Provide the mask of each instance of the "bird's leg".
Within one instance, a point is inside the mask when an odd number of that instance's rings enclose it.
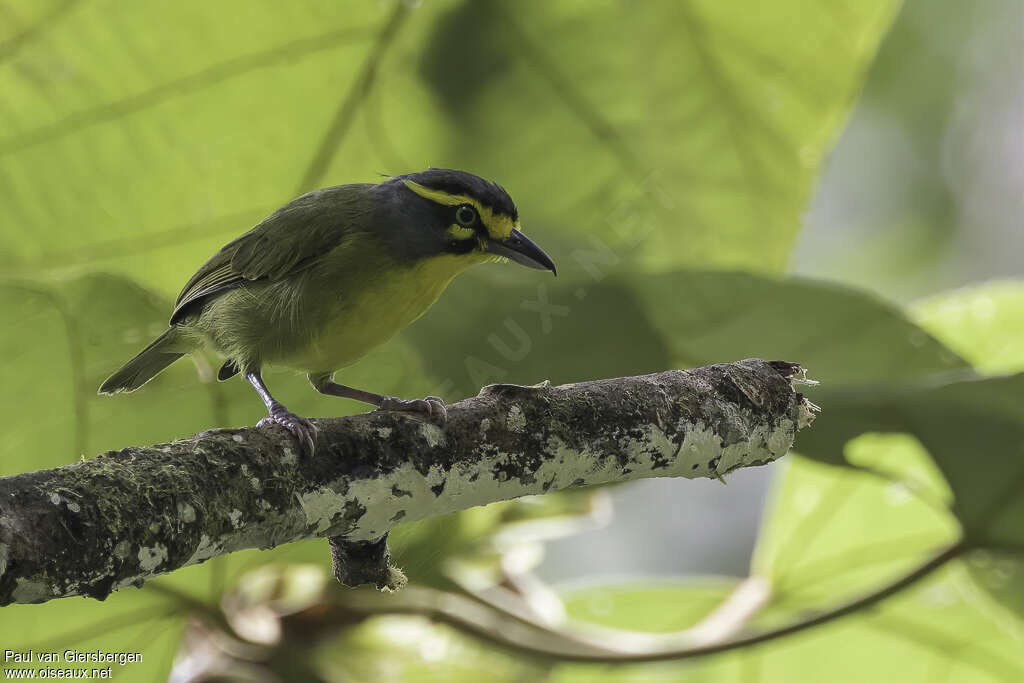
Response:
[[[272,423],[285,427],[298,439],[301,448],[311,455],[315,449],[315,437],[317,430],[316,426],[309,420],[291,413],[285,406],[273,398],[263,381],[259,370],[246,372],[245,376],[247,380],[254,388],[266,406],[269,416],[260,420],[258,426],[262,427]]]
[[[441,398],[434,396],[428,396],[423,399],[415,399],[409,400],[377,394],[339,384],[334,382],[331,374],[309,374],[308,378],[313,387],[322,394],[353,399],[373,405],[382,410],[418,413],[423,415],[429,419],[445,422],[447,418],[447,411]]]

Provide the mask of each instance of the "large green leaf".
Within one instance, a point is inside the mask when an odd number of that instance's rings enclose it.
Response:
[[[7,474],[54,466],[125,445],[167,441],[210,428],[252,424],[265,413],[261,402],[240,377],[225,383],[214,382],[215,359],[183,357],[136,393],[111,397],[96,395],[101,381],[164,329],[170,303],[125,279],[101,274],[66,280],[0,281],[0,349],[10,361],[4,370],[6,391],[0,393],[0,411],[27,416],[46,416],[49,429],[41,429],[38,420],[16,420],[5,429],[0,441],[5,448],[0,473]],[[351,381],[395,393],[425,391],[427,387],[418,357],[399,339],[378,349],[366,364],[347,373]],[[317,395],[303,378],[292,373],[270,373],[267,380],[281,399],[301,412],[313,415],[337,415],[361,411],[360,404]]]
[[[900,3],[875,1],[842,7],[801,0],[772,5],[771,12],[759,3],[663,2],[635,6],[604,0],[597,2],[463,2],[439,12],[424,40],[435,48],[420,58],[416,77],[401,80],[403,87],[425,86],[449,121],[438,132],[432,158],[483,168],[506,181],[523,200],[526,225],[567,227],[576,238],[638,243],[641,257],[653,264],[740,264],[760,270],[776,270],[784,265],[816,170],[835,135],[880,36]],[[381,111],[393,130],[402,130],[394,115],[404,88],[383,88]],[[407,148],[397,133],[396,148]]]
[[[113,680],[151,681],[164,679],[170,667],[182,628],[184,613],[180,601],[146,591],[141,593],[132,589],[131,593],[117,593],[102,604],[86,598],[71,598],[44,605],[12,605],[6,608],[0,623],[0,636],[6,644],[4,648],[17,652],[63,652],[76,649],[82,652],[139,653],[142,661],[110,665]],[[92,667],[106,668],[107,664],[56,663],[50,664],[40,662],[38,655],[33,663],[21,665],[10,661],[3,663],[0,670],[26,668],[37,671],[46,668],[71,668],[89,671]]]
[[[406,3],[306,3],[255,8],[244,2],[208,4],[192,0],[171,5],[75,3],[41,16],[0,59],[0,198],[6,210],[0,226],[0,260],[25,272],[68,267],[99,267],[125,273],[170,295],[211,251],[296,193],[315,185],[371,180],[378,171],[403,172],[430,164],[471,168],[502,181],[518,199],[527,225],[539,234],[641,244],[640,253],[648,263],[740,264],[768,271],[783,267],[816,169],[843,119],[878,43],[899,4],[896,0],[874,0],[843,6],[790,0],[767,11],[759,3],[659,2],[638,7],[612,2],[465,2],[433,0],[411,11]]]
[[[937,296],[914,305],[911,312],[919,323],[968,358],[981,373],[992,374],[1003,372],[1020,372],[1024,367],[1024,281],[1004,281],[984,284]],[[998,603],[1024,615],[1024,563],[1020,554],[997,549],[977,551],[968,558],[967,565],[972,575],[981,587],[993,594]],[[1005,523],[1021,525],[1024,513],[1017,511],[1016,520],[1010,511],[1005,510]],[[1011,503],[1016,503],[1024,492],[1024,483],[1010,490]],[[1007,403],[999,408],[1019,406],[1019,395],[1005,396]]]
[[[759,540],[753,571],[772,578],[776,588],[775,608],[807,608],[875,589],[920,562],[932,552],[966,537],[977,549],[912,591],[887,599],[882,615],[846,617],[850,623],[872,627],[912,644],[931,661],[929,672],[941,672],[951,680],[1014,680],[1022,675],[1024,660],[1015,642],[1024,634],[1024,622],[1012,613],[1024,614],[1024,581],[1020,553],[1024,546],[1024,507],[1020,503],[1024,489],[1024,414],[1019,401],[1024,383],[1022,375],[954,381],[940,375],[929,382],[863,388],[823,387],[818,396],[829,412],[841,414],[841,420],[819,421],[800,438],[800,449],[820,459],[825,451],[856,465],[887,473],[889,480],[855,470],[828,467],[797,458],[790,462]],[[989,372],[1020,369],[1021,361],[1015,323],[1020,317],[1021,288],[1007,282],[937,297],[913,308],[913,317],[929,331]],[[823,657],[838,657],[851,646],[844,640],[842,647],[820,646]],[[900,680],[928,680],[911,676]]]
[[[848,441],[865,432],[895,432],[912,434],[921,441],[946,478],[953,493],[953,508],[971,541],[1024,549],[1024,415],[1019,399],[1024,391],[1024,374],[1005,377],[952,382],[938,386],[896,387],[878,387],[858,392],[824,389],[819,392],[820,400],[840,416],[810,430],[800,441],[800,450],[816,458],[833,462],[841,461],[843,448]]]
[[[1024,374],[950,380],[945,375],[910,384],[867,387],[855,390],[825,386],[816,394],[833,416],[819,421],[800,440],[800,449],[815,458],[835,462],[841,461],[845,444],[864,432],[900,432],[914,435],[926,449],[946,479],[953,494],[952,508],[970,542],[998,549],[1024,549],[1024,410],[1019,397],[1024,394]],[[1019,318],[1020,294],[1004,284],[997,287],[998,297],[986,289],[966,293],[960,292],[925,303],[917,316],[939,335],[949,338],[973,358],[984,359],[991,371],[1022,366],[1015,316]],[[985,311],[983,320],[976,320],[978,310]]]
[[[989,375],[1024,371],[1024,281],[1007,280],[987,283],[946,293],[915,303],[908,313],[921,326],[964,357],[981,373]]]
[[[916,494],[905,485],[846,468],[831,467],[802,458],[790,459],[760,536],[752,571],[772,579],[775,594],[765,619],[795,618],[811,609],[820,609],[876,589],[923,561],[931,553],[956,541],[960,533],[956,519],[941,508],[949,490],[920,442],[904,435],[863,435],[847,445],[846,454],[854,463],[885,466],[914,480],[922,489]],[[1017,644],[1024,633],[1024,626],[979,592],[965,570],[966,561],[958,560],[913,587],[885,600],[877,608],[848,615],[831,625],[788,638],[786,647],[765,648],[761,661],[764,680],[829,680],[972,681],[1016,680],[1024,674],[1024,659]]]
[[[856,683],[872,680],[930,683],[936,679],[966,683],[1015,680],[1024,674],[1024,660],[1016,652],[1015,642],[1023,633],[993,619],[992,613],[979,606],[959,568],[943,572],[927,585],[887,604],[881,610],[853,615],[824,628],[789,636],[775,644],[678,662],[628,665],[563,665],[555,669],[552,681],[614,681],[653,680],[720,681],[753,680],[797,682],[830,681]],[[658,632],[687,628],[709,613],[727,593],[727,584],[681,583],[674,585],[645,582],[639,585],[598,585],[565,593],[568,611],[573,617],[613,627]],[[807,554],[806,571],[819,559],[814,581],[832,579],[825,570],[849,579],[843,565],[859,563],[884,576],[891,549],[858,548],[829,541],[832,550],[847,551],[838,557],[820,556],[815,550]],[[798,618],[806,603],[794,601],[771,608],[772,617]],[[797,572],[784,584],[786,589],[813,576]],[[869,498],[862,497],[849,509],[863,514]],[[839,577],[826,592],[835,593]],[[852,476],[849,472],[831,470],[841,476]],[[799,519],[777,520],[785,524]]]
[[[703,580],[601,583],[580,588],[570,588],[562,592],[567,614],[571,618],[612,628],[654,633],[678,631],[695,625],[727,597],[737,581],[730,578],[711,578]],[[552,681],[570,683],[628,681],[672,681],[679,680],[707,683],[732,681],[743,675],[744,665],[741,657],[716,657],[702,660],[614,666],[577,664],[560,666],[553,672]]]
[[[847,445],[845,455],[855,464],[888,468],[913,485],[898,480],[886,481],[865,472],[847,470],[797,457],[786,466],[785,473],[773,496],[769,517],[760,533],[752,571],[782,584],[780,590],[790,596],[809,593],[817,600],[840,588],[845,592],[877,585],[878,577],[914,563],[925,552],[955,542],[960,531],[957,522],[943,505],[950,497],[946,483],[920,442],[905,435],[864,434]]]
[[[825,386],[859,386],[903,382],[939,373],[969,373],[967,364],[894,307],[869,294],[821,282],[731,272],[687,271],[653,274],[608,271],[599,277],[561,277],[554,281],[533,282],[518,271],[495,271],[480,271],[454,284],[430,314],[411,327],[407,335],[425,359],[424,365],[449,394],[462,395],[487,382],[535,383],[545,378],[557,383],[595,377],[653,372],[668,367],[689,367],[753,356],[801,362]],[[818,420],[831,419],[828,410]]]

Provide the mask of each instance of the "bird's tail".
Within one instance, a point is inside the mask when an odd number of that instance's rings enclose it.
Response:
[[[185,352],[177,350],[182,348],[181,339],[177,328],[172,326],[158,337],[137,355],[126,363],[103,383],[99,389],[99,394],[114,394],[120,392],[130,392],[136,390],[171,364],[183,356]]]

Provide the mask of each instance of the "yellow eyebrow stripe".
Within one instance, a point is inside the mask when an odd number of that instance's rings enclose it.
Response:
[[[443,205],[453,206],[461,204],[469,204],[474,206],[478,211],[482,210],[482,206],[474,199],[465,195],[455,195],[439,190],[432,189],[415,182],[407,179],[403,179],[403,183],[411,190],[417,194],[436,203]]]
[[[466,195],[457,195],[429,188],[408,179],[403,179],[403,183],[412,191],[422,197],[441,205],[448,206],[455,206],[461,204],[469,204],[477,210],[490,236],[495,239],[503,240],[507,239],[513,229],[519,229],[518,221],[513,221],[511,217],[501,214],[496,215],[491,208],[483,205],[475,199]],[[455,226],[448,229],[450,234]]]

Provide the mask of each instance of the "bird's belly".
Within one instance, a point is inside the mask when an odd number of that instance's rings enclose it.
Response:
[[[317,327],[318,331],[308,343],[290,353],[288,358],[278,361],[282,364],[311,373],[328,373],[352,363],[417,319],[434,303],[454,276],[463,266],[456,262],[447,267],[443,257],[432,259],[441,263],[398,269],[386,274],[373,274],[360,290],[342,297],[336,306],[330,308],[324,321]]]

